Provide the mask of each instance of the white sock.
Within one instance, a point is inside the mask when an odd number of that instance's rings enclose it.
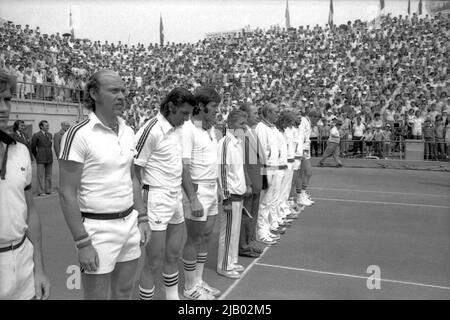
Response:
[[[165,288],[166,294],[166,299],[169,300],[179,300],[178,287],[179,274],[177,270],[177,272],[173,274],[162,274],[163,276],[163,280]]]
[[[197,279],[196,278],[196,261],[188,261],[183,259],[184,270],[185,284],[185,289],[189,290],[193,288],[196,283]]]
[[[196,272],[196,281],[198,282],[202,281],[203,277],[203,273],[205,264],[207,260],[207,257],[208,253],[206,252],[202,253],[198,253],[197,257]]]

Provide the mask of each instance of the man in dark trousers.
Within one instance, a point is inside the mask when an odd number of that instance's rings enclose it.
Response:
[[[241,106],[240,110],[246,112],[248,116],[245,140],[245,160],[244,164],[252,185],[252,193],[244,198],[244,205],[242,215],[240,236],[239,243],[239,255],[247,257],[258,258],[263,251],[254,244],[257,218],[259,207],[260,194],[261,190],[267,188],[267,178],[263,173],[265,161],[265,156],[255,131],[255,128],[259,121],[258,108],[253,104]]]
[[[32,138],[31,146],[31,150],[36,160],[37,166],[38,191],[38,195],[41,196],[45,194],[51,194],[52,188],[52,165],[53,161],[52,144],[52,135],[48,132],[49,128],[49,124],[46,120],[42,120],[39,124],[40,131],[34,134]]]
[[[61,123],[61,130],[58,132],[54,134],[54,148],[56,157],[59,159],[60,151],[60,146],[62,138],[64,134],[70,127],[70,123],[68,121],[64,121],[62,122]]]

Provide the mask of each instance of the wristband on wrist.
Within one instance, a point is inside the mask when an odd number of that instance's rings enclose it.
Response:
[[[144,223],[148,222],[148,218],[145,214],[145,216],[139,216],[138,219],[138,224],[143,223]]]
[[[84,234],[78,237],[79,238],[74,238],[74,240],[76,243],[84,240],[90,237],[89,236],[87,233],[84,233]]]
[[[84,242],[78,243],[76,245],[77,249],[81,249],[86,247],[93,244],[92,243],[92,242],[90,238],[86,241],[82,241]]]

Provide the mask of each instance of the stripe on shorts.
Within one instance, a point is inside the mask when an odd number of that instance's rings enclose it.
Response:
[[[76,133],[84,126],[89,123],[90,119],[86,119],[80,123],[75,125],[68,130],[63,150],[63,153],[61,159],[64,160],[68,160],[69,153]]]
[[[136,146],[137,156],[136,154],[135,158],[138,158],[140,153],[141,152],[150,133],[150,132],[154,126],[157,122],[157,118],[156,117],[154,118],[148,122],[147,126],[144,130]]]

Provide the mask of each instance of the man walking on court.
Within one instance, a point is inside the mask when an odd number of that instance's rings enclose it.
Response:
[[[144,202],[147,208],[152,235],[152,239],[146,249],[146,256],[143,269],[140,277],[139,292],[141,300],[152,300],[155,292],[155,280],[156,272],[163,266],[163,280],[167,300],[179,300],[178,286],[179,278],[178,264],[184,244],[184,232],[185,228],[182,201],[182,147],[181,126],[188,120],[196,104],[196,100],[192,93],[183,88],[174,88],[163,100],[160,107],[160,111],[157,116],[149,120],[137,133],[135,137],[136,151],[137,153],[134,160],[136,173],[143,186]]]
[[[32,136],[31,146],[31,150],[36,160],[37,168],[38,191],[38,195],[51,194],[52,190],[52,165],[53,161],[52,142],[52,136],[49,132],[49,123],[45,120],[41,120],[39,124],[40,131],[36,133]]]
[[[327,146],[323,156],[319,162],[319,165],[322,167],[324,164],[324,162],[327,158],[332,156],[336,163],[337,163],[336,167],[343,167],[342,163],[339,158],[339,151],[340,136],[339,129],[340,129],[342,125],[342,121],[341,120],[337,120],[335,125],[334,125],[330,131],[330,135],[328,140],[327,142]]]
[[[85,300],[127,299],[132,297],[135,276],[138,266],[138,259],[141,254],[140,245],[145,246],[151,236],[148,220],[141,194],[139,183],[136,179],[133,168],[134,146],[134,133],[121,117],[125,103],[125,86],[119,75],[111,70],[102,70],[93,74],[87,82],[85,92],[86,107],[92,111],[87,119],[70,128],[63,136],[59,158],[60,178],[60,198],[62,210],[78,251],[78,258],[82,273],[82,281]]]
[[[208,285],[203,279],[203,270],[207,260],[210,237],[213,231],[218,211],[218,196],[221,192],[218,185],[218,176],[217,141],[214,127],[217,111],[221,98],[213,88],[200,87],[195,90],[195,97],[197,102],[190,120],[186,121],[182,128],[183,158],[183,207],[187,232],[187,240],[183,252],[183,258],[185,282],[184,297],[196,300],[211,300],[220,295],[220,291]]]

